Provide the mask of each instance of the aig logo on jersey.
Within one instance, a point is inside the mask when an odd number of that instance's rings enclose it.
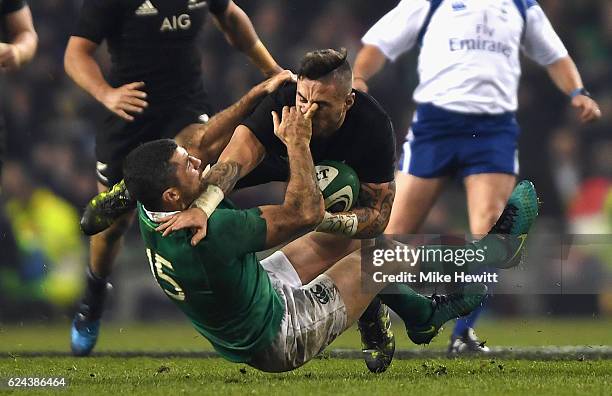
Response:
[[[182,30],[188,30],[191,26],[191,22],[189,14],[181,14],[181,15],[169,17],[164,18],[160,30],[162,32]]]

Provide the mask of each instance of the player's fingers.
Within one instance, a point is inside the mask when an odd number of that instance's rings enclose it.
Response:
[[[176,218],[176,214],[172,214],[170,215],[169,215],[159,218],[159,220],[158,222],[163,225],[172,220]]]
[[[145,83],[141,81],[139,82],[135,82],[124,85],[124,87],[125,87],[131,90],[139,90],[139,89],[144,87],[145,85]]]
[[[173,232],[174,228],[174,222],[170,222],[163,231],[162,234],[163,237],[165,237],[169,235],[169,234]]]
[[[179,217],[174,223],[171,228],[175,231],[182,230],[180,229],[188,228],[190,225],[188,221],[182,217]]]
[[[146,108],[148,105],[148,103],[147,102],[136,97],[130,96],[126,96],[124,99],[124,101],[132,105],[142,108]]]
[[[123,110],[119,109],[120,110],[116,110],[115,113],[116,114],[120,117],[128,121],[133,121],[134,119],[134,117],[130,115]]]
[[[589,106],[586,104],[582,104],[580,107],[580,119],[584,122],[586,122],[589,112]]]
[[[174,230],[173,226],[168,226],[170,227],[166,228],[162,234],[163,237],[165,237],[171,234]]]
[[[281,122],[287,118],[289,117],[290,111],[290,107],[288,106],[284,106],[282,110],[282,117]]]
[[[163,231],[170,226],[171,223],[163,223],[159,225],[154,229],[159,232],[162,231]]]
[[[126,101],[122,101],[122,103],[120,103],[119,108],[123,110],[135,113],[140,113],[144,110],[141,108],[125,102]]]
[[[311,120],[313,117],[318,108],[318,104],[313,102],[304,115],[305,118],[309,120]]]
[[[198,228],[196,232],[192,238],[191,241],[192,246],[196,246],[205,236],[205,230],[202,228]]]
[[[583,118],[583,122],[589,122],[593,121],[598,118],[600,113],[599,109],[593,106],[588,108]]]
[[[139,99],[144,99],[147,97],[147,93],[142,91],[136,90],[129,90],[125,93],[128,95],[132,97],[141,98]]]
[[[602,117],[602,113],[599,107],[596,107],[594,111],[595,119],[598,119]]]
[[[271,112],[273,123],[273,129],[275,133],[278,131],[280,123],[278,115],[275,110]]]
[[[156,230],[160,231],[164,231],[163,236],[164,236],[168,235],[171,231],[172,227],[176,222],[177,220],[177,216],[175,216],[171,218],[171,219],[164,223],[159,225],[156,229]]]

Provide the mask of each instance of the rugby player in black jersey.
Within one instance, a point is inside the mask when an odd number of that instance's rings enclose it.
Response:
[[[0,73],[15,71],[32,59],[37,48],[38,38],[33,25],[32,16],[29,8],[25,0],[0,0],[0,26],[3,30],[5,34],[0,40]],[[5,151],[6,134],[4,120],[0,113],[0,177],[2,173],[2,168]]]
[[[247,15],[230,0],[84,0],[74,33],[70,39],[65,54],[65,68],[68,75],[82,88],[108,109],[108,114],[100,126],[96,137],[97,175],[101,192],[122,179],[122,161],[131,150],[143,142],[166,137],[174,138],[183,128],[207,120],[212,110],[202,83],[201,60],[197,39],[209,11],[230,44],[247,55],[265,76],[269,76],[282,71],[259,39]],[[91,253],[87,276],[86,292],[72,325],[71,334],[71,346],[74,355],[89,355],[96,342],[107,289],[107,280],[119,248],[122,235],[134,217],[132,212],[124,215],[105,231],[91,238]],[[107,44],[113,65],[107,81],[93,55],[104,40]]]

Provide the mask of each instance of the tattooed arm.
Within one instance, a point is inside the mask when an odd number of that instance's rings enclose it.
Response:
[[[200,196],[194,201],[189,209],[177,214],[161,219],[161,224],[155,229],[163,232],[164,236],[181,229],[192,228],[195,232],[191,242],[194,246],[206,236],[207,224],[208,219],[220,203],[233,189],[237,181],[242,177],[247,174],[259,164],[265,155],[265,149],[250,130],[241,124],[234,133],[229,143],[223,152],[219,160],[203,177],[200,183]]]
[[[215,163],[229,143],[233,135],[238,132],[239,125],[250,113],[263,97],[275,91],[284,83],[295,77],[290,71],[286,70],[257,85],[234,104],[215,115],[205,124],[192,124],[183,129],[178,135],[175,140],[192,155],[202,160],[204,164]]]
[[[322,223],[317,227],[317,231],[343,235],[356,239],[366,239],[373,238],[383,233],[390,218],[392,206],[395,194],[395,183],[392,182],[378,184],[370,183],[362,183],[358,201],[358,206],[350,211],[337,213],[325,213],[325,217]]]

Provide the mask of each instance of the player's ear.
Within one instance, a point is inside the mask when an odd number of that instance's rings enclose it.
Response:
[[[348,111],[353,105],[355,101],[355,96],[354,92],[351,92],[345,99],[345,103],[346,111]]]
[[[162,193],[162,200],[163,202],[168,204],[173,207],[176,207],[179,202],[180,204],[181,196],[181,195],[178,189],[174,187],[171,187],[167,189]]]

